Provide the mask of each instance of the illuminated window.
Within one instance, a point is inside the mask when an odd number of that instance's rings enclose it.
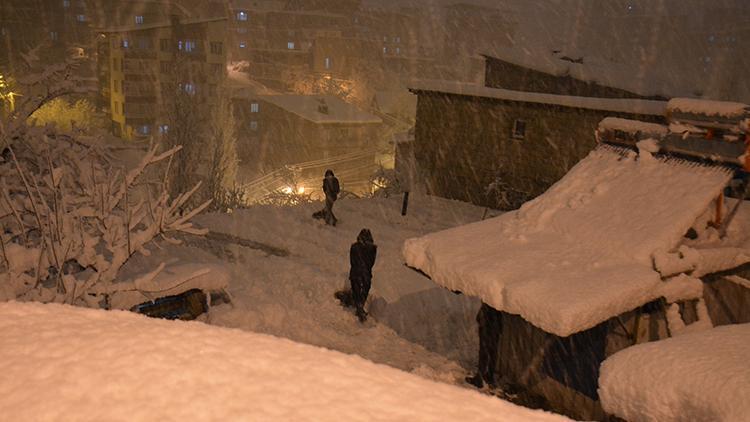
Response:
[[[291,50],[295,49],[295,43],[291,41],[289,41],[287,45],[287,47],[290,51]]]
[[[169,127],[168,125],[159,125],[158,130],[160,134],[164,134],[168,133]]]
[[[512,133],[512,138],[521,140],[525,138],[525,129],[526,125],[525,121],[520,119],[516,119],[513,124]]]
[[[135,21],[136,25],[140,25],[144,23],[144,17],[139,15],[140,16],[135,16]]]
[[[239,21],[247,21],[248,19],[248,13],[245,11],[238,11],[236,14],[236,20]]]
[[[54,41],[58,40],[58,33],[55,31],[51,31],[50,34],[50,39]]]
[[[76,16],[76,20],[79,22],[85,22],[86,20],[86,16],[82,14],[80,14]]]
[[[259,111],[259,104],[257,103],[251,103],[251,105],[250,109],[251,113],[258,113]]]
[[[143,126],[139,126],[137,130],[140,135],[146,136],[150,134],[150,126],[148,125],[141,125]]]
[[[184,84],[180,84],[181,87],[184,92],[190,95],[194,95],[196,92],[196,86],[192,83],[186,83]]]
[[[63,0],[63,7],[68,8],[70,7],[70,0]]]
[[[239,47],[244,49],[245,47],[246,49],[246,43],[245,41],[241,41],[239,44]]]
[[[130,45],[129,40],[124,39],[123,41],[122,39],[122,47],[125,48],[129,48]]]
[[[182,51],[189,52],[191,52],[196,51],[197,47],[196,41],[192,40],[183,40],[185,41],[180,40],[179,42],[178,40],[178,49]]]
[[[324,65],[325,69],[331,69],[332,65],[332,60],[330,57],[326,57],[324,60]]]

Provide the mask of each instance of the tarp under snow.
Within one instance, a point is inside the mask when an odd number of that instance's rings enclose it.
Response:
[[[652,267],[652,253],[673,249],[699,216],[704,212],[732,176],[726,169],[702,166],[678,160],[658,160],[646,152],[623,155],[608,148],[597,148],[575,166],[568,174],[545,193],[517,210],[495,218],[407,240],[403,252],[407,265],[420,270],[444,287],[478,297],[495,309],[519,315],[539,328],[562,337],[590,328],[611,317],[633,309],[659,296],[660,276]]]

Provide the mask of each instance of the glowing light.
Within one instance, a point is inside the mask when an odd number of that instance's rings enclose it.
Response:
[[[291,187],[289,186],[282,188],[282,192],[286,194],[292,194],[294,191],[295,190]]]
[[[301,186],[297,188],[297,193],[300,194],[304,194],[305,190],[306,189],[302,186]]]

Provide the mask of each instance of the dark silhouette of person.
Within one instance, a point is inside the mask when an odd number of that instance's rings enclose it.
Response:
[[[369,229],[364,228],[360,232],[355,243],[350,246],[350,270],[349,277],[351,285],[353,305],[356,309],[356,314],[361,322],[365,322],[367,315],[364,306],[368,296],[371,285],[372,275],[372,269],[376,259],[377,251],[377,247],[374,242],[372,235]]]
[[[495,378],[495,370],[498,359],[498,350],[500,337],[502,329],[501,313],[483,302],[476,317],[478,325],[479,341],[478,372],[473,376],[465,378],[467,382],[481,389],[485,383],[494,388],[497,384]]]
[[[340,187],[338,179],[335,176],[332,170],[328,169],[325,173],[325,176],[323,180],[323,190],[325,194],[325,203],[324,216],[326,224],[335,226],[337,221],[332,209],[340,191]]]

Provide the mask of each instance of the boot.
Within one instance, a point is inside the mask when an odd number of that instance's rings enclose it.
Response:
[[[361,307],[357,307],[356,314],[360,322],[363,323],[366,321],[367,317],[367,312]]]
[[[477,373],[477,374],[474,375],[470,377],[465,377],[465,381],[470,384],[480,389],[482,388],[484,384],[481,375]]]

